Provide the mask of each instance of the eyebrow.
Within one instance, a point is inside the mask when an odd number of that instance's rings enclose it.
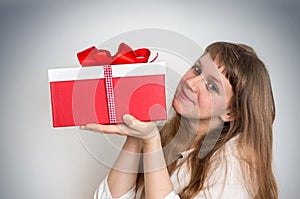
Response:
[[[220,80],[220,79],[210,74],[203,74],[206,80],[207,79],[211,79],[222,87],[223,85],[223,84]],[[196,65],[198,65],[201,69],[203,72],[203,67],[199,59],[196,63]]]

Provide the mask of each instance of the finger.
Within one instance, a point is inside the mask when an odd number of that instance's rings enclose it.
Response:
[[[131,128],[125,124],[119,124],[117,125],[121,132],[122,132],[127,135],[135,137],[141,133]]]
[[[92,123],[90,123],[85,126],[85,130],[87,130],[103,133],[110,134],[114,134],[125,135],[117,125],[104,125]]]
[[[123,120],[126,125],[133,130],[137,131],[142,132],[146,131],[147,132],[153,131],[157,129],[157,126],[155,122],[143,122],[137,119],[133,116],[128,114],[124,114],[126,115],[123,115]]]
[[[145,123],[138,120],[133,116],[128,114],[124,114],[126,115],[123,115],[123,122],[130,128],[134,130],[138,130],[137,131],[141,130],[141,129]]]
[[[118,124],[118,126],[123,133],[129,136],[135,137],[137,138],[141,138],[145,136],[142,132],[144,132],[140,130],[142,129],[136,130],[130,127],[126,124]]]
[[[87,127],[83,126],[78,127],[82,130],[86,130],[86,128]]]
[[[125,126],[127,129],[128,127],[130,131],[128,131],[121,129],[124,131],[129,135],[134,137],[143,138],[141,139],[153,137],[155,135],[159,132],[157,128],[156,123],[152,122],[143,122],[138,120],[134,117],[130,115],[126,114],[123,117],[124,123],[126,124]]]

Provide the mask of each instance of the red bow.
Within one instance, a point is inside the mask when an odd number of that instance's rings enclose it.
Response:
[[[102,49],[99,50],[94,46],[77,53],[77,56],[79,61],[82,66],[86,66],[107,65],[125,64],[140,63],[147,63],[150,55],[150,50],[146,48],[141,48],[133,51],[127,44],[123,43],[122,42],[119,46],[118,51],[114,56],[111,56],[110,52],[106,50],[102,50]],[[155,58],[151,61],[149,62],[152,62],[157,58],[158,54],[157,54]]]

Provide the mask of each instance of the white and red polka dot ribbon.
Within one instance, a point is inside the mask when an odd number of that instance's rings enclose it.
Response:
[[[105,81],[106,93],[108,109],[109,118],[109,122],[112,124],[116,124],[117,122],[116,115],[115,98],[113,85],[112,76],[112,70],[111,65],[105,65],[104,68],[104,75]]]

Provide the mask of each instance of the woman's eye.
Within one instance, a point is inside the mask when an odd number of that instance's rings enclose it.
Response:
[[[202,72],[201,68],[198,66],[194,66],[194,71],[198,74],[200,75]]]
[[[214,92],[218,92],[218,88],[214,83],[208,82],[207,84],[207,88],[212,91]]]

